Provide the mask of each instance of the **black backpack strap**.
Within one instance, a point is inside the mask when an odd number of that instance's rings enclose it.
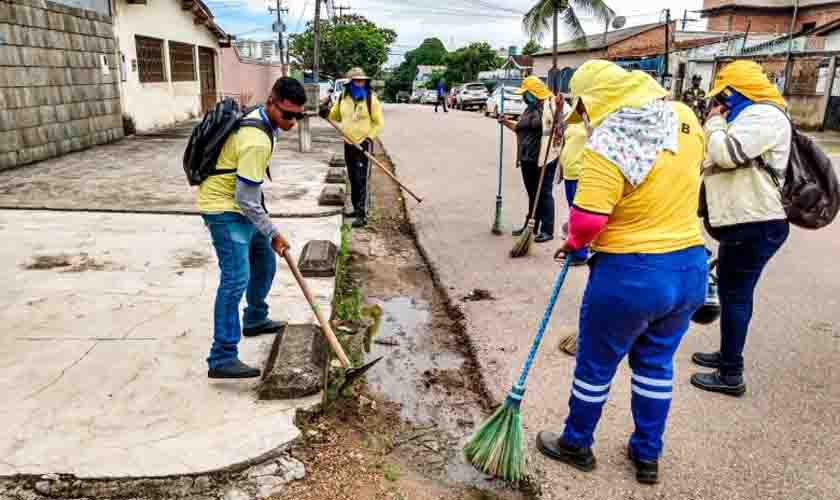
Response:
[[[797,131],[790,116],[785,109],[773,102],[767,101],[759,101],[753,105],[765,105],[770,106],[780,111],[788,120],[791,130],[791,136],[790,155],[794,155],[794,150],[793,145]],[[768,173],[777,188],[781,189],[781,182],[777,173],[765,162],[763,158],[759,155],[755,161],[758,166]]]
[[[253,127],[262,130],[269,138],[271,142],[271,150],[273,153],[274,145],[274,131],[271,126],[261,119],[247,118],[249,119],[242,119],[240,123],[240,127]],[[273,181],[270,169],[270,162],[266,169],[267,176],[270,181]]]

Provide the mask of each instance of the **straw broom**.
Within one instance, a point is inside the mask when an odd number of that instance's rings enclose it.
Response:
[[[504,404],[487,420],[469,440],[464,449],[467,460],[480,471],[515,484],[523,478],[527,463],[526,449],[524,443],[521,421],[520,408],[525,392],[525,386],[527,378],[546,330],[561,289],[568,273],[570,259],[565,259],[564,265],[557,277],[545,312],[518,381],[511,389]]]
[[[516,242],[510,253],[510,258],[520,258],[528,255],[533,242],[536,223],[535,218],[539,205],[539,201],[546,173],[546,169],[552,148],[551,143],[560,127],[563,120],[563,111],[564,101],[561,101],[556,107],[551,134],[549,136],[549,142],[544,159],[536,196],[532,210],[525,229]]]

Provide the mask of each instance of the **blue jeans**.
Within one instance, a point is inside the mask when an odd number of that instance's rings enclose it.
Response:
[[[743,374],[744,364],[743,352],[753,311],[754,293],[760,277],[768,262],[782,246],[788,237],[790,228],[787,221],[770,221],[766,222],[736,225],[717,229],[720,243],[718,255],[718,289],[721,305],[721,375],[739,376]]]
[[[207,362],[212,370],[238,359],[238,346],[241,336],[239,306],[244,293],[248,303],[244,314],[244,328],[260,327],[269,323],[267,297],[270,291],[276,271],[276,258],[269,239],[257,231],[256,226],[240,213],[225,212],[220,214],[202,215],[205,223],[209,229],[218,258],[221,274],[214,307],[214,341]]]
[[[570,211],[573,205],[578,184],[578,180],[563,180],[564,184],[567,202]],[[572,258],[579,261],[585,261],[589,255],[589,249],[588,248],[583,248],[573,253]]]
[[[657,460],[662,451],[664,433],[672,396],[673,376],[673,357],[689,325],[690,318],[705,301],[708,268],[705,249],[701,246],[666,254],[598,254],[591,260],[591,271],[581,309],[577,357],[568,416],[563,435],[564,443],[575,447],[590,448],[594,441],[594,432],[608,396],[610,385],[620,362],[629,353],[629,364],[632,370],[632,412],[636,429],[629,441],[635,457],[644,460]]]

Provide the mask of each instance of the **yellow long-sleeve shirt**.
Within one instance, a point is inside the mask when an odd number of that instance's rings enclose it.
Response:
[[[350,96],[345,94],[333,107],[328,118],[338,124],[350,139],[357,143],[369,138],[376,139],[384,128],[384,120],[381,103],[375,95],[371,95],[371,109],[369,113],[366,100],[354,101]]]

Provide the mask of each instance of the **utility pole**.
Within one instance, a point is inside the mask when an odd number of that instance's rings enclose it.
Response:
[[[283,37],[285,26],[281,19],[281,13],[289,10],[285,8],[281,8],[281,0],[276,0],[276,8],[269,7],[269,12],[276,11],[276,29],[278,36],[278,44],[277,46],[280,53],[281,70],[284,77],[288,76],[288,60]]]
[[[684,12],[684,14],[682,22],[682,31],[685,31],[686,29],[687,24],[688,20],[688,12],[687,8]]]
[[[348,6],[336,6],[335,8],[338,12],[337,17],[340,18],[344,16],[344,11],[350,11],[352,7]]]
[[[316,84],[320,82],[320,78],[319,74],[320,68],[320,14],[321,2],[324,0],[315,0],[314,28],[313,45],[313,80]]]
[[[670,47],[671,31],[670,27],[671,23],[671,9],[665,9],[666,19],[665,32],[666,36],[665,43],[665,53],[664,68],[664,72],[662,76],[662,80],[663,86],[669,72]]]
[[[792,48],[793,48],[793,36],[798,15],[799,4],[799,0],[794,0],[794,10],[790,28],[788,35],[789,39],[785,65],[785,73],[784,87],[782,91],[785,95],[790,87],[791,71],[790,65]]]

